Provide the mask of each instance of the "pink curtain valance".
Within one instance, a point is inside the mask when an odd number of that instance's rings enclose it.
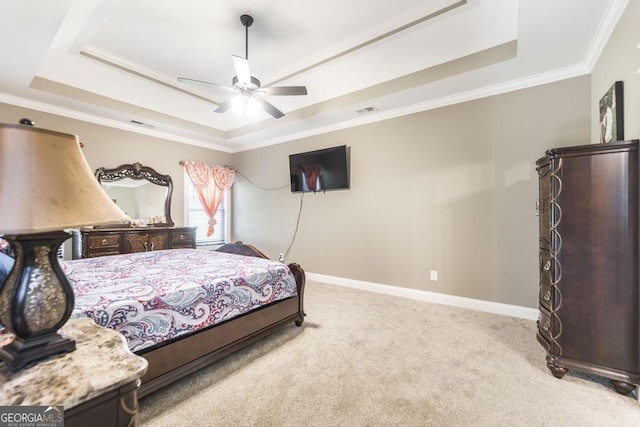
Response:
[[[201,162],[183,161],[186,172],[193,184],[195,188],[203,208],[209,218],[207,234],[208,238],[213,235],[216,222],[214,218],[218,208],[224,196],[224,191],[232,186],[236,171],[226,166],[209,165]]]
[[[209,184],[210,180],[213,179],[218,187],[223,190],[230,188],[234,182],[235,170],[225,166],[210,165],[202,162],[184,161],[183,164],[191,180],[196,187],[203,187]]]

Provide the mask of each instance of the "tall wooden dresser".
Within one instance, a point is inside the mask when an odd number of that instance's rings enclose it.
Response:
[[[537,339],[547,351],[547,366],[555,377],[561,378],[571,369],[608,378],[619,393],[627,394],[640,384],[640,336],[639,212],[639,140],[625,142],[588,145],[551,149],[536,164],[539,177],[539,252],[540,274],[539,315]]]

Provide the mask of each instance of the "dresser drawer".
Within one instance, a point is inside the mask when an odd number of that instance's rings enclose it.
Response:
[[[147,252],[159,250],[168,249],[167,238],[167,231],[158,231],[151,230],[151,231],[142,233],[140,232],[123,233],[125,254],[126,253]]]
[[[551,208],[551,177],[549,164],[541,166],[538,171],[540,176],[539,183],[539,196],[538,205],[539,227],[539,248],[549,250],[551,247],[551,220],[552,222],[550,206]]]
[[[551,314],[542,308],[540,310],[540,314],[538,322],[538,328],[539,332],[547,341],[552,342],[552,331]]]
[[[127,227],[127,228],[99,229],[90,228],[81,229],[73,235],[75,246],[79,238],[81,241],[80,248],[76,251],[84,258],[140,252],[145,252],[179,248],[196,248],[195,227]]]
[[[540,279],[541,283],[544,283],[550,285],[552,282],[553,272],[554,274],[553,263],[550,251],[541,249],[539,251],[539,267]]]
[[[128,253],[147,252],[149,249],[149,238],[148,234],[144,233],[134,233],[123,233],[124,245],[124,253]]]
[[[120,235],[104,235],[98,235],[88,236],[88,245],[89,249],[94,250],[100,249],[107,250],[119,250],[120,244]]]
[[[149,235],[148,242],[148,251],[161,250],[168,249],[168,244],[167,233],[153,233]]]
[[[548,283],[541,282],[539,288],[539,301],[540,305],[544,307],[550,311],[553,305],[553,288]]]
[[[195,235],[194,231],[171,231],[170,236],[170,249],[185,248],[196,248]]]
[[[84,247],[83,256],[87,258],[119,254],[121,248],[119,235],[105,234],[98,234],[94,235],[86,235],[84,241]]]

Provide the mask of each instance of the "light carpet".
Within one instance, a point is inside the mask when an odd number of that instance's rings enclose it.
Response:
[[[388,426],[631,426],[640,424],[640,403],[631,395],[621,396],[602,378],[570,372],[561,380],[554,378],[545,366],[545,351],[535,340],[536,324],[532,321],[307,281],[305,296],[306,319],[302,327],[286,326],[268,337],[140,400],[139,426]]]

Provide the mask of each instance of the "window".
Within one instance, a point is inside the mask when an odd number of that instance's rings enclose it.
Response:
[[[216,245],[226,243],[227,237],[227,221],[226,210],[228,203],[229,191],[225,190],[224,197],[216,212],[215,218],[216,222],[213,236],[206,237],[209,219],[204,211],[194,187],[189,177],[185,174],[185,188],[186,224],[191,227],[196,225],[196,243],[198,246],[203,245]]]

